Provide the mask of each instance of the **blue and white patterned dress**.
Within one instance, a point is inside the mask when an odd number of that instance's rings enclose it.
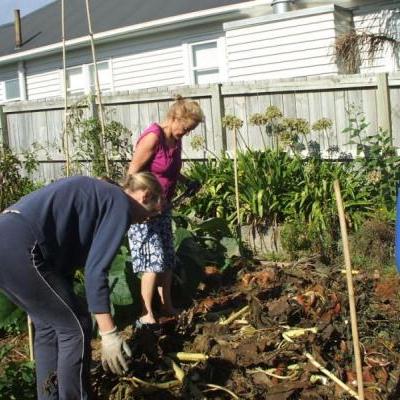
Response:
[[[169,210],[164,212],[160,215],[143,224],[132,224],[128,232],[128,236],[132,259],[133,273],[144,272],[151,272],[160,273],[175,267],[176,259],[173,243],[172,224],[172,218],[171,211]]]

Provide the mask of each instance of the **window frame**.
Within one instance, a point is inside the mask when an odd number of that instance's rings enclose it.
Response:
[[[91,72],[91,68],[93,68],[94,63],[87,63],[85,64],[75,65],[67,68],[67,75],[70,70],[81,68],[81,70],[83,85],[81,89],[73,89],[73,92],[68,86],[68,75],[67,78],[67,91],[68,95],[76,96],[83,95],[91,94],[95,93],[95,79],[92,80]],[[111,59],[97,61],[97,67],[100,64],[108,64],[107,72],[108,82],[103,85],[100,82],[100,89],[102,92],[109,93],[113,91],[112,66]]]
[[[5,102],[9,102],[21,100],[21,92],[20,81],[18,77],[15,78],[3,80],[3,86],[4,100]],[[12,82],[10,81],[15,81],[17,82],[18,92],[18,97],[14,97],[10,98],[7,97],[7,82]]]
[[[227,80],[227,72],[225,52],[225,36],[215,35],[212,36],[191,38],[183,42],[184,67],[185,71],[185,80],[187,84],[196,85],[196,72],[202,72],[204,71],[218,69],[219,78],[217,82],[213,83],[219,83]],[[209,43],[216,43],[217,58],[216,65],[207,67],[194,67],[194,50],[196,46],[200,46]]]

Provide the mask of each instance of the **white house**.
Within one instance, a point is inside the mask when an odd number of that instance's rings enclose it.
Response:
[[[345,32],[356,31],[384,35],[395,40],[400,40],[400,1],[354,0],[342,1],[294,0],[185,0],[142,0],[91,0],[91,15],[101,88],[104,93],[173,85],[185,85],[199,83],[257,80],[306,76],[341,74],[345,72],[335,53],[336,39]],[[61,1],[57,0],[11,24],[0,26],[0,103],[64,96],[64,81],[62,50]],[[93,61],[91,52],[85,2],[84,0],[67,0],[65,14],[65,27],[67,78],[67,90],[70,95],[89,93],[94,87]],[[395,53],[390,46],[385,46],[372,56],[361,49],[358,72],[392,72],[400,70],[398,49]]]

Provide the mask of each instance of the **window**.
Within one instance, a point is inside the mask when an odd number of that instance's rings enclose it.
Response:
[[[83,67],[74,67],[68,69],[66,74],[67,76],[67,88],[68,94],[77,95],[84,94],[85,90],[85,81],[83,71]]]
[[[185,62],[186,64],[186,79],[188,84],[197,84],[214,83],[223,81],[226,75],[225,68],[225,55],[224,39],[223,37],[210,40],[206,40],[193,42],[184,43],[186,56]]]
[[[19,100],[20,98],[20,93],[19,80],[17,79],[12,79],[4,82],[5,96],[5,100]]]
[[[111,78],[110,63],[107,61],[103,62],[97,63],[97,68],[99,80],[100,87],[102,91],[111,91]],[[96,92],[95,79],[94,64],[90,64],[89,69],[90,91],[92,92]]]
[[[94,64],[85,64],[85,65],[69,68],[67,71],[67,90],[69,94],[76,95],[80,95],[95,92],[95,83]],[[97,62],[97,68],[99,77],[99,81],[101,90],[106,92],[112,90],[112,84],[110,63],[109,61]]]
[[[211,83],[218,82],[220,74],[219,73],[218,56],[217,41],[210,42],[201,44],[195,44],[191,46],[192,50],[192,68],[194,79],[194,83],[198,84],[207,83]]]

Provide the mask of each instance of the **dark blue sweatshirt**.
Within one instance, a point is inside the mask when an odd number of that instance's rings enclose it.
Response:
[[[44,257],[52,268],[58,273],[65,276],[70,276],[77,267],[85,267],[85,285],[89,311],[95,313],[101,313],[110,312],[108,280],[108,273],[109,267],[132,221],[133,215],[132,203],[129,198],[120,187],[97,179],[80,176],[75,176],[59,180],[22,198],[8,209],[18,210],[31,226]]]

